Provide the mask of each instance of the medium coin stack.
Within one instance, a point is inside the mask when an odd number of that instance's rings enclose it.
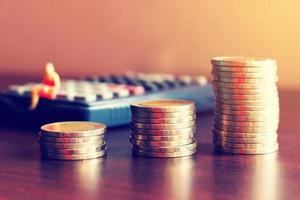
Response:
[[[104,136],[106,129],[106,125],[97,123],[89,122],[71,122],[60,122],[48,124],[41,127],[39,135],[40,139],[39,141],[41,149],[42,156],[47,158],[65,160],[77,160],[90,159],[104,156],[106,153],[106,145],[104,140]]]
[[[196,119],[194,102],[185,100],[163,99],[165,100],[159,100],[145,101],[131,104],[132,118],[132,133],[130,137],[130,140],[133,145],[133,154],[142,156],[166,158],[188,156],[194,154],[196,151],[197,144],[195,138],[195,119]]]
[[[277,142],[277,132],[279,120],[279,100],[277,88],[277,65],[275,60],[269,59],[264,59],[241,57],[216,57],[211,60],[213,69],[212,71],[213,79],[212,83],[215,94],[215,120],[213,128],[213,141],[217,150],[224,152],[236,154],[263,154],[277,151],[279,146]]]

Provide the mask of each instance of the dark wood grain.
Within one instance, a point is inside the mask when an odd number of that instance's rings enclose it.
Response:
[[[265,200],[272,199],[299,199],[300,193],[300,158],[299,154],[300,148],[300,125],[299,120],[300,106],[300,91],[282,90],[280,94],[281,106],[281,120],[279,134],[280,149],[278,153],[254,156],[242,156],[214,153],[211,141],[211,133],[210,129],[213,119],[213,114],[199,114],[197,120],[198,153],[192,157],[169,159],[156,159],[137,157],[133,157],[131,153],[131,146],[128,139],[129,127],[123,127],[111,129],[107,132],[108,155],[104,158],[76,162],[45,160],[41,159],[37,139],[37,129],[33,128],[25,129],[1,125],[0,130],[0,199],[41,199],[45,200],[70,199],[150,199],[165,200],[180,199],[261,199]],[[2,79],[1,83],[11,83],[13,79],[6,82]],[[19,121],[15,121],[16,127]]]

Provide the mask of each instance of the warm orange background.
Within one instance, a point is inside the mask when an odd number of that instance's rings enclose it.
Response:
[[[64,75],[97,74],[130,70],[209,74],[210,68],[209,58],[218,55],[242,55],[271,57],[278,60],[280,84],[283,86],[300,87],[300,49],[300,1],[294,0],[285,1],[259,0],[246,1],[236,0],[224,1],[198,0],[67,0],[8,0],[0,2],[0,73],[26,73],[35,74],[42,73],[44,63],[51,60],[56,64],[58,71]]]

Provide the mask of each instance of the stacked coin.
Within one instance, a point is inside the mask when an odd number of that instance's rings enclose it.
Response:
[[[42,126],[39,133],[40,139],[39,141],[41,149],[42,156],[53,159],[70,160],[77,160],[90,159],[100,157],[106,155],[106,147],[104,139],[104,135],[106,130],[106,125],[97,123],[89,122],[56,122],[58,123],[53,123]]]
[[[271,59],[264,59],[241,57],[216,57],[211,60],[213,68],[212,72],[213,78],[212,82],[215,95],[215,120],[213,128],[213,141],[217,150],[229,153],[240,154],[261,154],[270,153],[278,150],[277,136],[277,132],[279,120],[279,100],[277,88],[277,68],[276,61]]]
[[[159,100],[145,101],[131,104],[132,118],[132,133],[130,137],[130,140],[133,145],[133,154],[142,156],[166,158],[171,157],[179,157],[191,155],[195,153],[197,144],[195,140],[195,121],[196,117],[195,112],[195,105],[193,101],[181,100],[163,99],[165,100]]]

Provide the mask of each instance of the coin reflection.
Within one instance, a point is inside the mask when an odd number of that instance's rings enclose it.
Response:
[[[101,175],[102,170],[102,166],[105,160],[103,159],[105,158],[97,158],[99,159],[84,160],[83,162],[79,162],[77,166],[76,164],[76,170],[78,174],[78,181],[83,188],[90,191],[96,191],[99,186],[101,179],[102,173]]]
[[[74,193],[79,193],[83,192],[92,196],[96,194],[97,190],[101,184],[102,176],[102,169],[105,162],[105,158],[99,158],[95,159],[86,160],[78,161],[60,161],[54,160],[42,159],[40,163],[40,183],[49,185],[47,187],[63,188],[72,190],[77,191]],[[54,185],[49,184],[49,180],[53,181]]]
[[[133,190],[140,190],[144,192],[144,195],[154,195],[151,188],[155,188],[156,192],[160,197],[162,199],[170,199],[174,200],[179,199],[190,199],[192,191],[194,160],[190,157],[181,157],[183,158],[165,159],[158,159],[140,158],[136,158],[132,160],[131,169],[131,186]],[[134,199],[138,197],[133,197]]]
[[[279,184],[280,174],[279,162],[277,158],[277,153],[273,153],[269,154],[252,156],[247,156],[243,155],[241,156],[225,154],[219,155],[215,155],[215,160],[214,158],[213,163],[214,174],[213,189],[212,193],[215,198],[219,199],[226,193],[227,196],[233,196],[238,197],[247,196],[247,199],[262,200],[271,200],[279,199],[280,193],[280,188]]]
[[[172,164],[171,165],[167,165],[166,169],[166,173],[169,178],[170,178],[169,183],[168,183],[173,197],[179,199],[190,199],[191,197],[191,193],[193,174],[192,176],[193,168],[193,161],[190,157],[188,158],[179,159]]]
[[[250,199],[264,200],[273,199],[271,200],[279,199],[280,193],[279,178],[280,180],[280,171],[277,156],[279,155],[276,153],[272,154],[271,154],[260,156],[255,158],[255,166],[252,177],[251,194],[252,198]]]

